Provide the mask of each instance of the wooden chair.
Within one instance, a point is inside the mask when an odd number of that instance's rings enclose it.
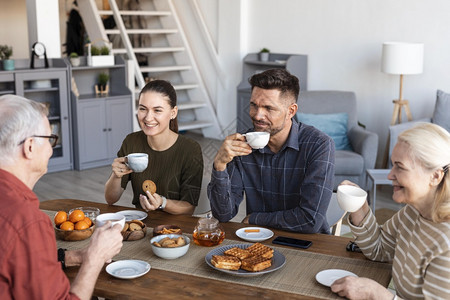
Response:
[[[331,198],[326,217],[327,217],[327,221],[331,229],[332,234],[336,236],[340,236],[341,232],[342,221],[346,213],[345,211],[341,209],[337,201],[337,194],[333,193]]]
[[[202,183],[198,205],[195,209],[193,215],[193,216],[197,216],[199,217],[208,212],[211,211],[210,204],[207,194],[207,187],[209,182],[209,178],[204,177],[202,181]]]

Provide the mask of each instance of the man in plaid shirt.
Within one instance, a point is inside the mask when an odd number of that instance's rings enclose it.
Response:
[[[271,133],[268,145],[261,149],[254,150],[247,143],[244,135],[236,133],[226,137],[215,158],[210,182],[208,186],[208,194],[213,215],[221,222],[227,222],[236,215],[245,193],[247,215],[242,222],[246,223],[304,233],[329,233],[329,226],[326,220],[326,213],[333,190],[334,160],[334,142],[330,137],[313,127],[298,122],[293,118],[298,110],[297,101],[299,93],[299,79],[283,69],[272,69],[252,76],[249,80],[252,87],[252,93],[250,101],[250,115],[254,127],[251,131],[262,131]]]

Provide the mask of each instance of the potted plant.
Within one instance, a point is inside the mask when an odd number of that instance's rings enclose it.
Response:
[[[108,94],[108,90],[109,90],[108,86],[108,82],[110,77],[108,73],[103,72],[98,75],[97,85],[95,87],[96,94]]]
[[[100,48],[92,45],[90,48],[91,59],[92,61],[92,66],[109,66],[114,65],[114,56],[110,54],[110,48],[106,45]]]
[[[72,66],[75,67],[79,66],[80,64],[80,58],[78,54],[79,53],[73,52],[71,52],[69,58],[70,56],[70,61]]]
[[[270,50],[266,48],[262,48],[259,53],[260,57],[260,60],[263,61],[267,61],[269,60],[269,56]]]
[[[6,70],[10,71],[15,69],[14,60],[11,60],[10,57],[12,56],[13,52],[12,46],[2,45],[0,47],[0,58],[3,62],[3,69]]]

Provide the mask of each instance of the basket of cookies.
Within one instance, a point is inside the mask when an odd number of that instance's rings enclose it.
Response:
[[[146,224],[139,220],[132,220],[127,222],[126,222],[122,231],[123,240],[126,241],[132,241],[139,240],[145,237],[147,229]]]

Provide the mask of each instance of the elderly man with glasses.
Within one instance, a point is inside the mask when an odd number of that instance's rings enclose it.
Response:
[[[57,144],[58,136],[52,134],[45,106],[38,102],[12,95],[5,95],[0,97],[0,226],[3,236],[0,240],[0,299],[90,299],[97,278],[104,264],[120,251],[122,244],[121,226],[117,225],[113,227],[105,226],[96,229],[86,249],[75,251],[66,251],[64,260],[66,265],[82,265],[75,280],[70,284],[62,269],[57,257],[61,257],[61,253],[57,253],[55,236],[51,220],[45,213],[39,210],[39,201],[32,189],[41,176],[46,173],[48,162],[53,152],[52,148]]]

